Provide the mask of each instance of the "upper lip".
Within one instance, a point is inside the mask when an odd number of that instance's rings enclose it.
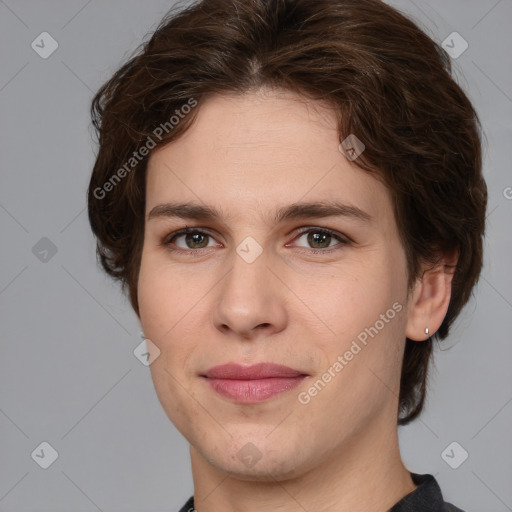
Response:
[[[248,366],[232,363],[215,366],[207,370],[203,375],[209,378],[236,379],[239,380],[251,380],[276,377],[285,377],[289,378],[307,375],[302,372],[286,366],[267,362]]]

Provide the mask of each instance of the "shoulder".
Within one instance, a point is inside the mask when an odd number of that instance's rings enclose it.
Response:
[[[404,497],[391,508],[389,512],[466,512],[461,509],[448,502],[445,502],[440,488],[435,478],[430,474],[419,474],[411,473],[412,480],[417,485],[416,489]]]
[[[194,502],[194,498],[192,495],[185,504],[180,510],[179,512],[195,512]]]
[[[466,512],[461,509],[457,507],[450,503],[446,502],[444,504],[444,512]]]

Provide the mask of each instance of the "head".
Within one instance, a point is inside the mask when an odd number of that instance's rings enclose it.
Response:
[[[482,175],[479,120],[469,100],[451,76],[450,60],[446,53],[405,16],[378,0],[206,0],[166,16],[147,42],[97,93],[92,104],[92,119],[98,133],[99,148],[88,192],[89,217],[103,269],[121,282],[147,336],[161,351],[150,367],[158,396],[171,421],[206,458],[229,470],[235,453],[249,441],[285,472],[309,464],[359,435],[369,425],[410,422],[421,412],[425,398],[433,334],[442,341],[469,298],[480,274],[487,193]],[[265,361],[286,364],[310,376],[306,386],[256,406],[235,405],[212,394],[201,375],[211,366],[229,362],[251,363]],[[335,203],[345,205],[342,216],[324,210]],[[289,412],[292,418],[275,430],[276,424]],[[175,233],[188,226],[190,234]]]

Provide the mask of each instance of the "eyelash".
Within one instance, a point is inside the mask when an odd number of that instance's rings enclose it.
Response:
[[[332,247],[324,249],[310,249],[304,248],[308,253],[317,254],[324,254],[333,252],[340,249],[344,246],[350,244],[352,241],[346,236],[326,228],[308,227],[300,231],[294,239],[299,238],[303,235],[311,232],[321,234],[329,235],[341,242]],[[212,248],[192,249],[184,249],[171,247],[171,243],[177,238],[182,235],[191,234],[199,234],[208,236],[214,238],[211,234],[198,228],[189,228],[187,227],[171,233],[169,235],[165,236],[160,245],[173,252],[179,252],[183,254],[198,255],[203,250],[211,249]]]

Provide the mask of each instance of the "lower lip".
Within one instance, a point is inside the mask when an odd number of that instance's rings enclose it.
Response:
[[[303,381],[306,376],[299,376],[301,377],[285,378],[276,377],[250,380],[238,380],[232,379],[210,378],[207,379],[211,387],[219,394],[240,403],[256,403],[264,401],[274,396],[292,389],[299,385]]]

